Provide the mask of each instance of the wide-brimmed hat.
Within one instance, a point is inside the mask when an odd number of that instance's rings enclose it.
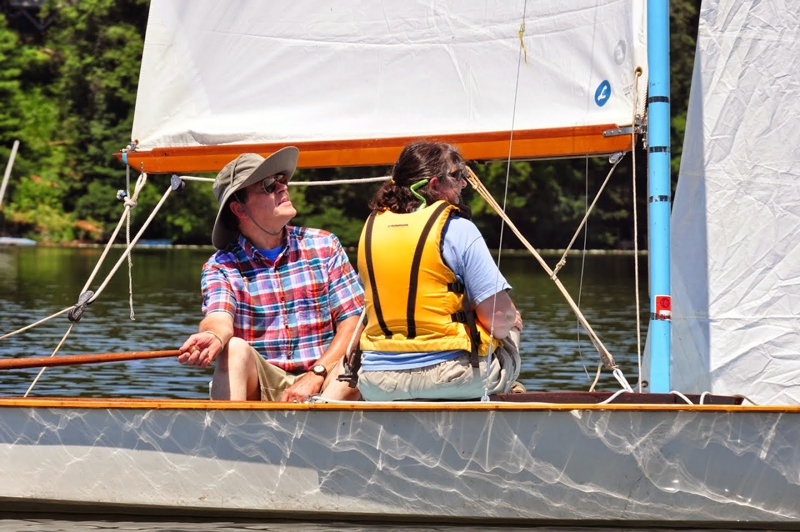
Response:
[[[288,178],[292,177],[297,165],[299,151],[296,147],[290,146],[278,150],[265,159],[261,155],[254,153],[245,153],[228,163],[218,174],[213,185],[213,191],[218,201],[220,207],[214,225],[212,233],[212,243],[218,249],[222,249],[229,243],[238,237],[239,231],[228,228],[221,218],[222,212],[231,196],[237,191],[275,174],[285,174]]]

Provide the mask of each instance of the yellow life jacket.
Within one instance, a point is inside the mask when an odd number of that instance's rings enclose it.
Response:
[[[476,320],[474,311],[464,308],[464,287],[455,274],[444,262],[441,251],[443,230],[449,217],[458,213],[458,208],[441,200],[426,208],[413,213],[372,212],[361,233],[358,255],[358,267],[365,286],[367,323],[360,340],[360,349],[364,351],[419,352],[465,350],[485,357],[488,351],[490,336]]]

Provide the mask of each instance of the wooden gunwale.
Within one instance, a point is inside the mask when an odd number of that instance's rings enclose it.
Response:
[[[0,408],[135,409],[168,410],[252,410],[297,411],[369,411],[426,412],[441,411],[456,412],[479,411],[569,411],[577,410],[596,411],[650,411],[657,412],[680,411],[748,413],[800,413],[800,405],[783,405],[755,406],[710,404],[706,405],[672,404],[607,404],[561,403],[482,402],[380,403],[359,402],[345,403],[274,403],[180,399],[75,398],[23,398],[1,397]]]

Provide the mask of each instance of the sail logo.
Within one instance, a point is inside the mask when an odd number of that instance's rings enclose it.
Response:
[[[611,94],[611,88],[609,80],[603,80],[596,89],[594,99],[597,106],[601,107],[605,105],[609,99]]]

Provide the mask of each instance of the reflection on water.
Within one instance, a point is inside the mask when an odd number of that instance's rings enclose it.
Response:
[[[130,319],[128,267],[125,263],[73,329],[58,355],[176,349],[196,328],[201,317],[199,283],[201,266],[213,250],[209,248],[195,249],[144,248],[134,251],[132,277],[135,321]],[[558,289],[533,258],[502,255],[501,268],[513,287],[511,294],[525,321],[521,349],[523,361],[522,382],[531,390],[588,390],[600,360]],[[101,248],[0,247],[0,336],[73,306],[100,258]],[[558,275],[631,383],[637,381],[634,279],[634,258],[629,255],[572,256]],[[109,364],[48,368],[31,393],[38,396],[61,395],[78,396],[206,398],[211,371],[182,366],[172,358]],[[65,314],[33,329],[0,341],[0,358],[50,356],[70,325]],[[0,395],[23,395],[39,370],[6,370],[0,383]],[[89,289],[96,291],[120,256],[121,250],[112,250]],[[609,372],[603,372],[597,389],[616,390],[620,388]],[[641,291],[642,319],[648,308],[645,290]],[[547,257],[552,266],[559,258]],[[642,272],[646,261],[640,260]]]

